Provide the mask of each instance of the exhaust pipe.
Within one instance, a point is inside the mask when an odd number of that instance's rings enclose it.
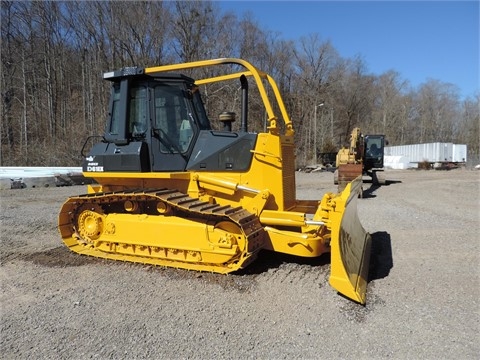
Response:
[[[245,75],[242,75],[240,78],[242,93],[242,102],[241,107],[242,105],[241,114],[241,124],[240,131],[243,132],[248,132],[247,120],[248,116],[248,81]]]

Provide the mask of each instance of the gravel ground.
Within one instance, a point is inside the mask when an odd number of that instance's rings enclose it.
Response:
[[[479,281],[480,172],[458,169],[450,171],[425,171],[403,170],[387,172],[388,185],[377,188],[365,183],[365,197],[358,202],[358,211],[363,225],[373,238],[372,265],[366,306],[362,307],[340,296],[328,284],[329,256],[309,261],[265,252],[247,270],[231,275],[208,274],[115,262],[76,255],[63,246],[56,228],[57,214],[67,196],[83,193],[85,187],[1,190],[0,346],[1,359],[237,359],[241,358],[268,359],[406,359],[478,359],[480,351]],[[332,173],[297,173],[298,198],[320,198],[324,191],[335,191]]]

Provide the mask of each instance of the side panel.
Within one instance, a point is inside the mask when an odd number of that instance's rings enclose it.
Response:
[[[281,149],[282,150],[283,174],[283,199],[284,209],[289,209],[293,208],[296,204],[296,191],[295,168],[295,157],[294,153],[295,149],[294,144],[290,142],[283,141]]]
[[[257,138],[256,134],[246,133],[227,132],[215,131],[201,131],[193,149],[192,154],[187,165],[187,170],[204,171],[247,171],[250,167],[253,155],[251,151],[254,149]]]
[[[90,173],[115,172],[145,172],[150,171],[148,145],[143,142],[131,142],[125,145],[117,145],[113,143],[105,143],[101,142],[94,145],[89,154],[83,161],[83,173]]]

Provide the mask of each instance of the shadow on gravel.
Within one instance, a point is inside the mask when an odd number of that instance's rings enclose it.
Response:
[[[371,235],[372,239],[371,248],[370,264],[368,280],[369,282],[375,280],[384,278],[388,276],[390,271],[393,267],[393,260],[392,253],[391,240],[390,235],[386,232],[376,232]]]
[[[71,251],[66,246],[60,246],[52,249],[29,254],[20,254],[15,258],[17,259],[31,262],[37,265],[52,267],[65,267],[80,266],[88,264],[103,262],[103,259],[77,254]]]
[[[365,198],[372,198],[376,197],[375,192],[378,189],[382,186],[388,186],[392,184],[397,184],[402,182],[399,180],[387,180],[385,184],[383,185],[376,184],[371,181],[373,180],[364,180],[363,182],[364,184],[369,183],[371,184],[369,188],[363,191],[362,197]]]
[[[256,260],[245,268],[236,272],[235,274],[242,275],[258,275],[266,272],[271,269],[279,269],[283,263],[291,263],[299,265],[305,265],[313,267],[319,267],[319,269],[327,269],[327,267],[320,267],[330,264],[330,254],[327,253],[315,258],[306,258],[274,252],[272,251],[262,250],[259,254]]]
[[[50,267],[71,267],[102,263],[109,266],[136,267],[144,270],[157,272],[171,279],[196,279],[219,285],[224,289],[230,289],[242,292],[248,291],[256,285],[256,277],[273,269],[279,269],[285,264],[292,264],[309,266],[314,270],[327,276],[330,270],[330,254],[325,254],[316,258],[305,258],[263,250],[258,255],[257,259],[246,268],[227,275],[214,273],[200,272],[131,263],[125,263],[77,254],[71,251],[64,245],[56,248],[29,254],[17,254],[10,256],[3,254],[2,262],[10,260],[23,260],[38,265]],[[387,232],[378,232],[371,235],[372,239],[369,276],[369,281],[387,277],[393,265],[390,236]]]

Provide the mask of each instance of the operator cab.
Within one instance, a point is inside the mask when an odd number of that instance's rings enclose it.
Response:
[[[384,148],[385,144],[384,135],[365,135],[364,139],[365,145],[364,167],[366,171],[367,170],[378,168],[383,168],[384,164]]]
[[[144,69],[136,68],[127,68],[104,74],[104,78],[112,82],[107,124],[102,142],[94,145],[84,162],[84,172],[149,172],[203,170],[231,170],[246,171],[251,163],[252,151],[256,141],[256,135],[244,132],[214,131],[206,114],[200,94],[194,80],[181,74],[159,73],[144,74]]]

